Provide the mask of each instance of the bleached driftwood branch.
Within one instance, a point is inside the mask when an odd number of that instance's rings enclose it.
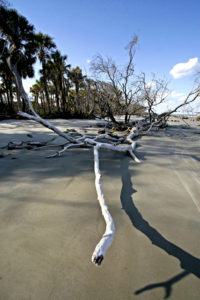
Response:
[[[19,141],[12,141],[10,142],[5,146],[2,148],[7,148],[9,150],[29,149],[33,150],[34,149],[38,149],[45,146],[50,142],[56,139],[55,138],[54,136],[53,138],[49,140],[44,142],[36,141]]]
[[[134,144],[131,138],[133,137],[131,134],[129,141],[132,145],[116,145],[123,142],[125,138],[120,138],[113,134],[107,134],[99,136],[91,137],[87,135],[80,137],[72,137],[69,133],[65,133],[61,131],[55,126],[48,121],[43,119],[36,113],[28,96],[24,89],[21,78],[16,68],[11,61],[11,57],[8,57],[7,60],[8,65],[11,71],[15,77],[18,88],[27,104],[31,114],[23,112],[19,112],[18,114],[23,117],[33,120],[39,123],[53,131],[60,136],[66,139],[71,144],[67,144],[63,149],[52,155],[50,157],[60,156],[63,152],[72,147],[82,147],[80,146],[94,147],[94,158],[95,184],[99,202],[101,207],[102,213],[106,223],[106,230],[102,238],[96,247],[92,256],[92,260],[95,264],[100,265],[105,255],[106,251],[111,244],[113,239],[115,229],[113,221],[108,209],[104,195],[101,187],[100,178],[101,176],[99,166],[99,152],[98,152],[100,148],[105,149],[127,153],[129,153],[136,162],[140,162],[133,152],[135,148],[135,142]],[[101,138],[106,138],[106,140],[109,140],[109,143],[103,143],[97,142]]]
[[[47,156],[47,158],[50,158],[57,157],[61,156],[61,152],[62,153],[69,149],[70,148],[76,148],[81,146],[85,144],[83,143],[79,143],[75,144],[69,144],[63,147],[64,148],[51,155]]]
[[[23,112],[19,111],[21,112],[18,112],[18,115],[26,118],[30,120],[33,120],[41,124],[49,129],[53,131],[60,136],[66,139],[71,142],[75,143],[77,142],[76,139],[75,139],[68,134],[60,130],[55,126],[51,123],[49,121],[45,120],[38,115],[33,115]]]
[[[94,147],[94,156],[95,184],[99,201],[104,219],[106,223],[106,230],[102,238],[96,247],[92,256],[92,260],[95,264],[100,265],[105,255],[106,251],[111,244],[113,239],[115,229],[113,221],[108,209],[101,185],[100,180],[101,176],[99,166],[99,148],[131,154],[130,155],[136,162],[140,162],[134,152],[136,144],[133,140],[136,137],[142,134],[151,130],[153,126],[158,127],[165,126],[167,118],[181,107],[194,101],[200,97],[200,89],[199,87],[188,95],[183,103],[178,106],[172,111],[162,114],[157,117],[157,121],[152,123],[148,118],[136,122],[136,127],[131,130],[130,134],[126,137],[119,137],[110,133],[93,137],[89,135],[84,135],[80,137],[74,137],[68,133],[63,132],[48,121],[43,119],[36,113],[28,96],[24,89],[21,78],[15,65],[12,64],[11,55],[6,58],[9,68],[15,77],[18,88],[22,96],[26,102],[30,112],[30,114],[23,112],[17,113],[21,116],[36,121],[54,132],[68,141],[67,145],[65,145],[63,149],[50,156],[52,157],[59,156],[68,149],[74,147],[80,147],[84,146],[88,147]],[[98,142],[100,138],[106,138],[107,143]],[[12,147],[22,147],[22,144],[16,144]],[[127,145],[119,145],[124,142],[129,144]],[[28,145],[30,146],[37,146],[38,144]]]
[[[134,142],[130,145],[122,145],[124,146],[118,145],[113,145],[108,143],[104,143],[96,142],[95,140],[87,138],[85,141],[87,143],[95,146],[97,145],[101,148],[119,152],[123,152],[127,153],[128,152],[134,160],[138,163],[140,163],[140,161],[134,153],[133,151],[135,147],[135,142]]]
[[[105,232],[102,237],[95,249],[92,256],[92,262],[98,265],[100,265],[103,259],[108,248],[111,246],[114,235],[115,229],[114,223],[111,215],[109,212],[103,192],[100,181],[101,175],[99,165],[99,148],[102,147],[98,144],[94,146],[94,161],[95,181],[95,185],[99,202],[101,207],[102,214],[105,220],[106,224],[106,228]]]

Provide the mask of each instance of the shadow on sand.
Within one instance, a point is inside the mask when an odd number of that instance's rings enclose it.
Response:
[[[155,288],[162,287],[165,289],[165,300],[171,295],[173,283],[174,284],[179,281],[186,276],[192,273],[197,277],[200,278],[200,260],[169,241],[164,237],[154,228],[145,220],[135,205],[133,200],[132,195],[135,191],[132,186],[131,178],[131,174],[128,168],[129,164],[129,158],[125,157],[121,161],[121,178],[122,182],[121,199],[122,207],[128,216],[131,222],[134,227],[145,235],[152,243],[154,245],[164,250],[167,254],[171,255],[179,260],[181,267],[184,271],[170,279],[166,281],[158,283],[148,285],[134,292],[137,295],[141,293]]]

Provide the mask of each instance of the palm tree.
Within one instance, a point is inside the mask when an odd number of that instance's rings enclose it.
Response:
[[[39,32],[37,36],[38,48],[38,57],[42,65],[42,69],[40,71],[42,77],[46,99],[48,106],[49,114],[51,114],[51,107],[49,98],[48,83],[49,76],[48,67],[48,61],[52,52],[52,51],[56,46],[51,37],[40,32]]]
[[[55,87],[56,91],[56,98],[58,110],[58,112],[60,112],[59,101],[59,93],[61,94],[62,104],[62,108],[64,115],[66,111],[66,100],[69,87],[67,83],[68,79],[64,76],[69,74],[69,72],[70,64],[66,65],[67,56],[65,55],[63,56],[58,50],[53,53],[52,52],[51,59],[52,59],[50,63],[51,65],[51,71],[52,71],[51,75],[52,81]]]
[[[39,108],[39,98],[41,89],[38,79],[35,84],[31,86],[33,87],[30,88],[30,93],[31,93],[34,99],[35,108]]]
[[[36,36],[34,32],[34,26],[30,25],[27,19],[23,16],[19,15],[17,11],[12,9],[8,9],[3,6],[0,6],[0,49],[2,49],[0,56],[1,62],[7,62],[9,68],[14,75],[17,80],[18,85],[21,84],[21,78],[33,77],[34,73],[33,65],[36,60],[36,55],[37,45]],[[19,91],[22,86],[19,87]]]
[[[40,113],[40,108],[42,108],[44,114],[46,114],[46,105],[45,100],[44,87],[44,83],[41,78],[38,80],[36,80],[36,82],[30,89],[30,91],[34,99],[34,102],[35,106]]]
[[[13,101],[14,95],[13,97],[14,88],[13,84],[14,80],[14,77],[11,72],[9,68],[8,67],[7,63],[2,59],[1,58],[0,65],[0,69],[1,85],[3,88],[4,89],[7,100],[8,108],[8,113],[12,113],[14,112]]]
[[[79,91],[80,93],[80,88],[84,86],[84,80],[86,77],[87,76],[83,76],[82,71],[78,66],[76,68],[72,68],[72,69],[69,73],[69,77],[74,85],[75,87],[75,99],[77,107],[77,113],[80,114],[81,114],[81,107],[80,96]]]

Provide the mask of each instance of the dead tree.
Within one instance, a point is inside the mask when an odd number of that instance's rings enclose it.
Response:
[[[92,260],[95,264],[100,265],[105,255],[106,251],[112,242],[115,230],[114,222],[109,212],[104,195],[102,190],[100,178],[101,177],[99,163],[99,149],[105,149],[125,153],[131,156],[138,164],[140,161],[137,157],[134,152],[136,145],[134,138],[137,136],[150,131],[154,127],[160,127],[169,117],[173,113],[183,106],[193,102],[199,98],[200,98],[200,88],[198,87],[187,96],[184,102],[171,111],[159,115],[154,122],[149,122],[148,117],[135,122],[135,126],[131,128],[129,135],[120,138],[118,135],[107,132],[101,135],[91,136],[87,134],[75,137],[69,132],[63,132],[49,122],[40,117],[34,110],[30,100],[24,89],[21,78],[16,68],[13,64],[9,56],[7,58],[8,66],[15,77],[18,88],[20,92],[27,104],[30,113],[18,112],[20,116],[33,120],[43,125],[62,137],[67,141],[65,147],[50,157],[58,156],[68,149],[76,147],[85,147],[89,148],[93,147],[94,151],[94,160],[95,182],[96,190],[101,209],[106,225],[106,230],[100,241],[97,245],[92,256]],[[101,142],[102,138],[107,142]]]
[[[138,103],[137,99],[137,95],[139,91],[139,86],[136,81],[133,59],[134,59],[135,49],[138,40],[138,36],[134,36],[127,46],[126,49],[128,53],[128,61],[123,67],[119,67],[114,61],[111,57],[104,58],[100,55],[96,55],[91,62],[90,68],[93,73],[95,78],[99,81],[103,81],[111,87],[108,91],[113,103],[118,110],[112,111],[112,115],[117,114],[123,114],[125,124],[129,123],[131,112],[131,105]],[[111,109],[113,107],[110,105]],[[108,118],[110,113],[109,111]]]
[[[62,149],[50,157],[62,155],[61,154],[69,148],[80,147],[85,147],[89,148],[93,147],[94,151],[94,160],[95,182],[96,190],[101,209],[106,225],[106,230],[100,241],[97,245],[92,256],[92,260],[95,264],[100,265],[105,255],[106,251],[112,242],[115,230],[114,222],[109,212],[104,195],[102,190],[100,178],[101,177],[99,163],[99,149],[105,149],[129,154],[138,164],[140,161],[134,153],[136,145],[134,138],[137,136],[150,131],[154,127],[159,127],[173,113],[183,106],[193,102],[200,97],[200,87],[189,93],[184,102],[171,111],[159,115],[154,122],[149,122],[148,118],[145,118],[136,122],[134,127],[130,131],[129,135],[120,138],[118,135],[107,132],[103,134],[93,137],[87,134],[75,137],[69,132],[63,132],[49,122],[40,117],[34,110],[30,100],[23,87],[22,80],[16,68],[12,63],[10,57],[7,57],[8,66],[15,77],[18,88],[21,94],[26,102],[29,109],[30,113],[18,112],[20,116],[33,120],[48,128],[60,136],[67,140],[66,144]],[[107,142],[101,142],[102,138]]]
[[[8,37],[8,24],[3,23],[7,38],[7,39],[0,39],[3,50],[0,54],[1,55],[5,54],[5,58],[9,68],[15,78],[19,92],[26,103],[29,113],[19,111],[18,115],[37,122],[48,128],[58,135],[62,137],[66,140],[66,144],[64,144],[62,149],[50,157],[58,156],[68,149],[76,147],[84,147],[89,148],[93,147],[94,151],[94,159],[95,183],[98,199],[101,207],[102,213],[106,223],[106,230],[100,241],[97,245],[92,256],[92,260],[95,264],[100,265],[105,255],[106,251],[111,244],[113,239],[115,228],[113,220],[109,212],[104,195],[102,190],[100,178],[101,177],[99,163],[99,149],[105,149],[120,152],[127,154],[137,162],[140,162],[134,152],[136,146],[135,137],[151,130],[154,126],[158,126],[169,117],[172,113],[177,111],[182,106],[192,102],[200,97],[200,89],[191,92],[182,105],[179,105],[177,108],[170,112],[160,115],[155,122],[149,122],[147,118],[145,118],[137,122],[135,122],[134,127],[130,128],[130,132],[122,137],[108,132],[99,135],[93,136],[87,134],[83,135],[75,136],[69,132],[63,132],[48,121],[40,117],[35,111],[29,98],[24,89],[17,65],[18,63],[18,59],[22,54],[19,49],[27,44],[23,42],[24,40],[24,34],[15,38]],[[136,93],[132,92],[134,85],[133,78],[134,72],[133,59],[137,37],[135,37],[128,46],[129,61],[124,72],[120,72],[120,71],[110,58],[106,61],[100,57],[97,61],[99,64],[97,69],[100,73],[107,74],[109,79],[109,83],[112,87],[112,91],[115,95],[115,100],[121,105],[122,99],[125,99],[126,110],[125,113],[125,123],[127,120],[127,115],[130,104],[134,103],[137,92]],[[13,144],[9,147],[25,147],[46,146],[40,144],[31,142],[29,145],[27,143]],[[27,28],[30,29],[31,37],[34,37],[33,32],[33,28],[27,24]],[[32,41],[28,48],[30,51],[31,45],[34,49]],[[20,30],[14,30],[14,33],[18,33]],[[19,37],[21,38],[21,43],[19,43]],[[27,21],[23,19],[23,24]],[[34,57],[32,57],[32,62],[34,62]],[[122,94],[119,92],[121,87]],[[30,35],[28,40],[31,40]]]
[[[185,99],[182,103],[177,106],[172,110],[163,113],[158,116],[158,120],[163,120],[167,121],[171,115],[175,113],[181,108],[190,104],[194,102],[200,98],[200,86],[199,84],[196,88],[189,92]]]
[[[94,167],[96,179],[95,184],[99,202],[101,207],[102,213],[106,223],[106,230],[102,238],[96,247],[92,256],[92,260],[95,264],[100,265],[105,255],[107,249],[111,245],[115,229],[114,224],[106,203],[101,186],[100,177],[101,177],[99,165],[99,149],[106,149],[125,153],[131,156],[136,162],[140,162],[134,152],[136,144],[133,140],[135,137],[149,131],[155,126],[160,126],[171,114],[175,112],[181,107],[196,100],[200,95],[200,89],[197,89],[190,93],[184,102],[175,109],[173,111],[160,115],[155,122],[151,122],[146,118],[134,123],[134,127],[130,128],[129,134],[122,137],[106,132],[102,135],[92,136],[85,134],[86,135],[75,136],[68,132],[63,132],[48,121],[43,119],[36,113],[28,96],[25,91],[22,83],[22,79],[18,71],[16,59],[13,59],[14,55],[19,52],[19,50],[13,41],[9,41],[3,40],[3,53],[6,49],[6,61],[10,70],[15,78],[18,89],[28,108],[29,113],[21,112],[21,111],[17,113],[21,116],[33,120],[48,128],[67,141],[62,150],[58,151],[54,156],[60,155],[69,148],[80,147],[84,147],[89,148],[93,147],[94,151]],[[136,96],[140,90],[140,87],[135,89],[133,59],[135,51],[135,46],[137,42],[137,37],[134,37],[127,47],[129,58],[128,63],[124,69],[120,70],[113,61],[112,59],[104,60],[100,55],[94,63],[94,66],[99,73],[106,75],[108,79],[107,88],[108,93],[108,86],[111,87],[110,95],[115,95],[114,100],[121,108],[125,103],[125,123],[128,122],[128,117],[130,105],[136,102]],[[20,147],[25,145],[11,145],[16,147]],[[111,111],[113,118],[115,114]],[[105,140],[102,142],[102,138]]]
[[[147,82],[145,73],[142,73],[138,78],[138,85],[140,86],[139,93],[138,97],[139,97],[141,103],[143,103],[143,104],[146,109],[148,113],[149,123],[151,124],[155,121],[154,117],[155,113],[155,108],[165,101],[169,95],[170,94],[168,88],[168,82],[165,80],[160,79],[156,79],[155,75],[153,75],[153,77],[150,82]]]
[[[101,207],[102,213],[106,223],[106,230],[102,238],[96,247],[92,256],[92,260],[95,264],[100,265],[105,255],[107,249],[111,245],[115,230],[114,223],[108,209],[103,192],[101,186],[100,177],[101,177],[99,165],[99,149],[106,149],[119,152],[128,153],[137,163],[139,160],[134,153],[136,143],[131,140],[132,135],[127,137],[127,145],[120,145],[118,144],[125,140],[116,135],[114,136],[109,135],[109,133],[93,137],[87,135],[83,135],[76,138],[69,133],[65,133],[61,131],[56,127],[49,122],[40,117],[34,110],[30,100],[23,87],[22,80],[16,68],[12,63],[10,57],[7,57],[7,61],[8,65],[16,80],[18,88],[27,104],[30,113],[20,112],[17,113],[21,116],[33,120],[39,123],[53,131],[60,136],[67,140],[67,145],[60,151],[54,155],[61,155],[61,153],[72,147],[79,147],[83,146],[88,148],[93,147],[94,149],[94,166],[96,181],[95,179],[95,184],[99,202]],[[104,143],[97,141],[101,138],[106,139],[106,143]]]

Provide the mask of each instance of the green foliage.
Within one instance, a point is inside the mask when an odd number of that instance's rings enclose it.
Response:
[[[34,32],[34,26],[30,24],[26,18],[18,14],[16,10],[10,9],[5,9],[4,7],[0,7],[0,28],[1,36],[0,41],[3,46],[3,53],[4,57],[11,56],[12,62],[17,68],[21,76],[25,77],[34,75],[34,71],[32,67],[36,60],[36,55],[37,45],[36,36]]]
[[[114,114],[123,114],[126,108],[122,91],[118,86],[113,87],[111,84],[101,81],[101,82],[93,80],[84,76],[82,71],[79,66],[72,68],[67,61],[67,55],[62,55],[51,37],[40,32],[36,34],[34,28],[25,17],[21,15],[14,9],[9,9],[7,5],[2,5],[3,1],[0,1],[0,80],[0,101],[3,114],[17,112],[17,110],[23,108],[25,111],[25,104],[20,94],[17,89],[14,77],[9,69],[6,61],[9,56],[12,63],[17,69],[20,76],[24,78],[34,76],[34,70],[33,66],[37,59],[41,62],[40,78],[36,82],[30,89],[33,105],[36,111],[44,117],[51,117],[55,116],[68,117],[93,117],[96,113],[102,117],[109,116],[114,119]],[[112,64],[112,71],[115,77],[115,69]],[[130,106],[130,111],[135,111],[132,106]]]

